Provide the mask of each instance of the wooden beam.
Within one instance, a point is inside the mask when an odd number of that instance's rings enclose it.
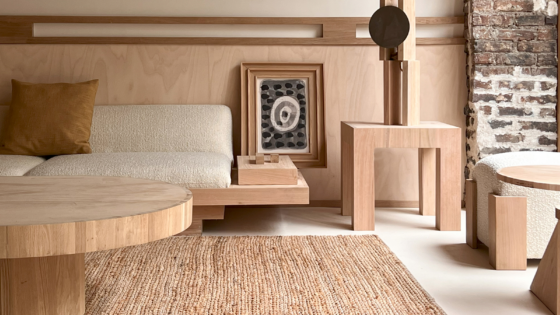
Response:
[[[337,24],[345,24],[368,25],[370,17],[160,17],[138,16],[4,16],[0,15],[0,21],[4,22],[20,24],[47,23],[77,23],[138,24],[265,24],[269,25],[274,24],[297,24],[306,25],[326,24],[330,23]],[[464,24],[464,16],[456,16],[454,17],[420,17],[416,18],[416,24],[421,25],[431,25]]]
[[[305,18],[295,17],[154,17],[99,16],[0,16],[0,44],[144,44],[167,45],[345,45],[372,46],[376,44],[369,38],[356,38],[356,26],[361,25],[366,25],[370,22],[368,17],[329,18],[325,17]],[[33,28],[35,23],[100,24],[193,24],[226,25],[319,25],[323,27],[322,35],[315,38],[292,38],[216,37],[33,37]],[[419,45],[455,45],[464,44],[464,38],[430,38],[417,40]],[[463,17],[433,18],[417,18],[417,24],[433,25],[454,24],[462,23]],[[408,41],[413,43],[413,38]]]
[[[416,25],[439,25],[460,24],[464,24],[464,16],[456,16],[454,17],[416,17]]]

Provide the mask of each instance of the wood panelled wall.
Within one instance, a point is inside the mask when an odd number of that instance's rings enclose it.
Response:
[[[310,186],[311,200],[340,200],[340,120],[350,120],[383,122],[383,88],[382,81],[383,67],[378,57],[378,48],[374,46],[306,46],[136,45],[0,45],[0,104],[9,104],[11,97],[11,78],[31,82],[76,82],[97,78],[101,81],[95,104],[226,104],[231,108],[234,119],[234,148],[237,155],[240,151],[240,97],[239,66],[241,62],[321,62],[325,64],[325,87],[326,129],[328,148],[328,168],[302,171]],[[443,46],[419,46],[417,52],[421,65],[422,92],[421,97],[421,120],[437,120],[464,128],[463,108],[467,100],[464,45],[447,45]],[[418,201],[417,164],[417,150],[385,150],[376,155],[376,183],[378,200]]]

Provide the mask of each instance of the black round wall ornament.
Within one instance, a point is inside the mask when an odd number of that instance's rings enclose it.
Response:
[[[410,23],[406,13],[397,7],[391,6],[386,6],[377,10],[370,19],[369,28],[370,35],[374,42],[384,48],[393,48],[397,47],[406,40],[410,31]]]

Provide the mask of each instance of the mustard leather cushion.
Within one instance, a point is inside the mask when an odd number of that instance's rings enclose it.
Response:
[[[73,84],[66,83],[46,84],[34,84],[12,80],[12,102],[8,116],[7,124],[0,142],[0,154],[13,155],[26,155],[43,156],[91,153],[91,148],[89,142],[95,98],[99,82],[95,80]]]

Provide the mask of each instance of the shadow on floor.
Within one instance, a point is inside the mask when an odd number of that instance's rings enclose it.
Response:
[[[440,247],[446,255],[461,265],[475,268],[495,270],[489,263],[489,250],[487,246],[481,243],[479,244],[477,249],[472,249],[465,243],[463,244],[452,244],[440,245]],[[528,269],[533,268],[537,268],[541,260],[539,259],[527,259],[527,265]]]

